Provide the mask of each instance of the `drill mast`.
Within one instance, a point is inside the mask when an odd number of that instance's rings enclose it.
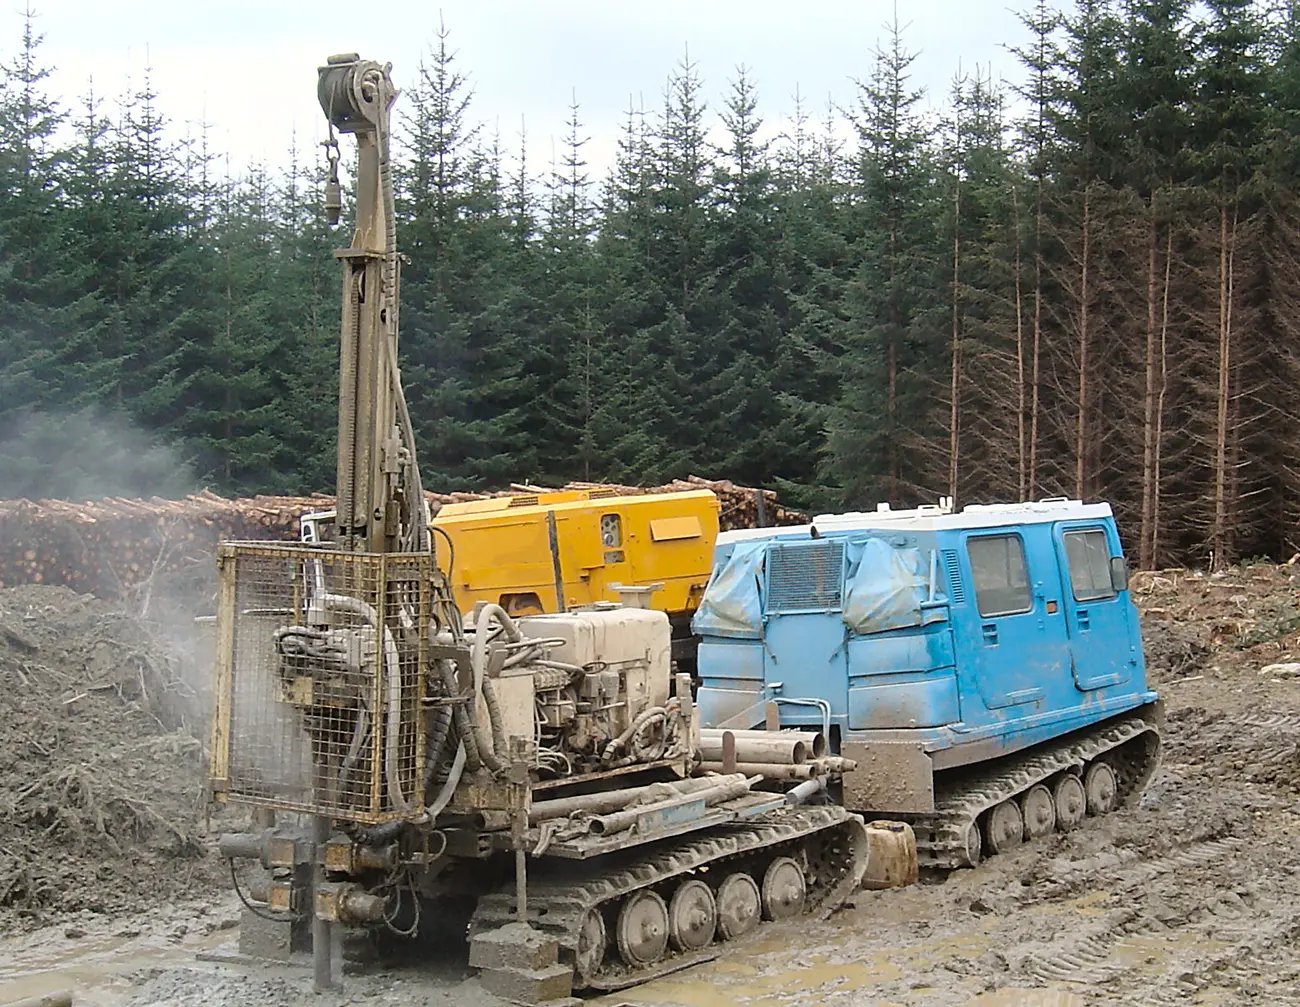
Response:
[[[397,361],[399,273],[390,153],[390,113],[397,94],[388,66],[347,54],[330,57],[318,71],[318,98],[330,125],[329,153],[330,177],[325,194],[330,223],[337,223],[341,206],[336,131],[355,135],[358,147],[355,230],[351,246],[335,252],[343,267],[338,417],[336,535],[343,550],[380,553],[429,551],[428,517],[416,460],[413,431],[401,386]]]

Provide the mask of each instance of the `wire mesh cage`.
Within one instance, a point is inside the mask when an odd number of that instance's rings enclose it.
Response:
[[[224,543],[219,552],[220,593],[212,765],[213,789],[238,802],[371,824],[419,813],[423,808],[426,675],[431,562],[427,555],[349,553],[294,545]]]

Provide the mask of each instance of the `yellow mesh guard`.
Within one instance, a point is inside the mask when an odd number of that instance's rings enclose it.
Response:
[[[211,768],[213,790],[241,803],[370,824],[416,815],[423,809],[424,716],[432,561],[428,555],[344,553],[294,545],[223,543],[219,553],[218,646]]]

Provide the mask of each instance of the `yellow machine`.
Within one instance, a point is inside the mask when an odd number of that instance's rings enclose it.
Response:
[[[693,614],[708,582],[719,524],[719,501],[711,491],[621,496],[610,490],[593,489],[496,498],[442,506],[432,524],[445,534],[454,552],[451,580],[458,606],[467,611],[478,601],[499,604],[512,615],[562,611],[603,601],[620,602],[635,589],[645,589],[653,608],[673,614]]]

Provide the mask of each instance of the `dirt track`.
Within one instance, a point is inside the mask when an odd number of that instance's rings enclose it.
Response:
[[[1300,1003],[1300,966],[1294,948],[1300,929],[1300,685],[1300,667],[1259,674],[1263,667],[1300,660],[1300,611],[1296,568],[1256,566],[1211,579],[1179,573],[1137,578],[1152,678],[1168,703],[1165,764],[1138,805],[938,881],[899,891],[862,894],[828,921],[770,928],[726,949],[718,961],[594,1003],[715,1007],[728,1004],[1173,1004]],[[384,1001],[414,1004],[491,1004],[457,956],[424,967],[350,976],[346,996],[313,996],[307,972],[294,968],[248,970],[195,961],[195,953],[233,944],[235,905],[225,895],[202,911],[179,906],[159,919],[84,912],[0,947],[0,1001],[56,988],[81,989],[85,1003],[120,1005],[217,1004],[227,1007],[270,1003],[319,1005]]]

